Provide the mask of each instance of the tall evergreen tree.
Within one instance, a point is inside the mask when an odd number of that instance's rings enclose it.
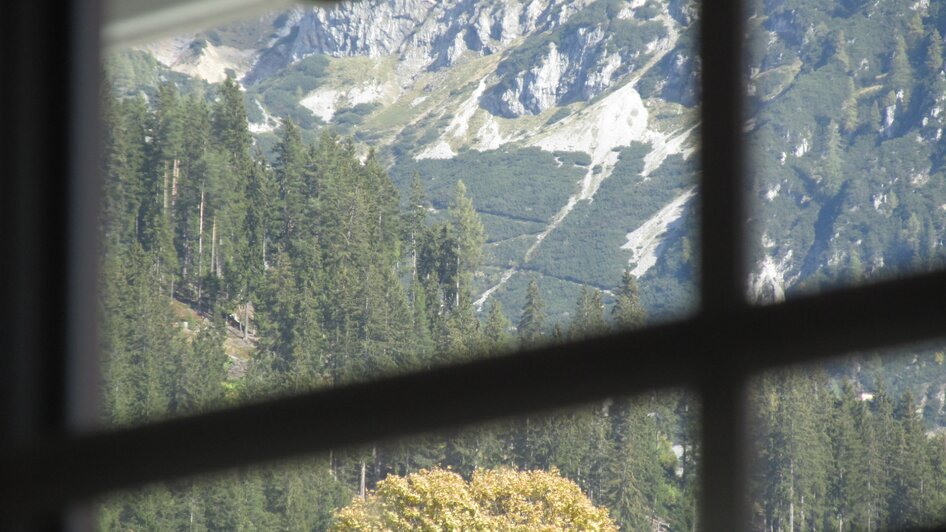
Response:
[[[524,349],[534,348],[541,344],[543,340],[545,325],[545,316],[544,305],[539,290],[536,278],[534,276],[530,279],[527,291],[525,303],[523,307],[521,317],[518,323],[517,328],[521,347]]]
[[[904,107],[909,106],[913,82],[913,70],[909,60],[906,41],[900,33],[895,35],[895,45],[891,60],[890,68],[889,81],[891,90],[897,94],[898,99],[902,98]]]
[[[458,181],[449,211],[451,221],[455,229],[457,250],[456,256],[457,262],[456,295],[458,302],[462,284],[470,286],[474,275],[481,267],[485,237],[485,231],[477,213],[462,181]]]
[[[607,323],[604,317],[604,306],[601,297],[601,293],[596,289],[583,286],[581,290],[579,298],[576,304],[575,313],[570,326],[570,335],[572,339],[582,338],[601,334],[607,330]]]
[[[842,168],[842,154],[843,152],[838,124],[833,119],[825,126],[824,133],[823,173],[822,177],[823,185],[826,194],[830,196],[836,195],[840,190],[843,177]]]
[[[243,166],[249,162],[252,142],[248,128],[248,121],[242,92],[232,77],[227,76],[219,90],[217,103],[214,108],[213,115],[213,134],[225,151],[231,156],[235,167]]]
[[[511,347],[512,339],[509,332],[512,328],[512,324],[503,312],[501,303],[497,300],[493,300],[490,304],[488,317],[484,327],[484,334],[486,347],[487,351],[494,353],[502,352],[507,350]]]
[[[622,281],[618,291],[615,304],[612,308],[612,319],[619,328],[638,328],[644,326],[646,319],[646,313],[641,304],[639,294],[639,290],[635,276],[631,273],[631,269],[626,267],[622,277]]]

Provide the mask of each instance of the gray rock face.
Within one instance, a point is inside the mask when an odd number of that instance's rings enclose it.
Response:
[[[285,67],[309,55],[398,57],[396,70],[399,81],[406,86],[420,73],[450,68],[469,55],[505,54],[478,103],[491,114],[512,118],[528,114],[538,114],[553,107],[595,98],[641,67],[667,42],[674,28],[687,27],[695,13],[692,0],[670,0],[666,2],[608,2],[589,0],[369,0],[342,3],[330,8],[294,9],[282,37],[265,51],[243,81],[248,85],[281,72]],[[688,57],[676,57],[680,64],[667,62],[660,70],[680,70],[670,90],[693,78],[693,69]],[[679,94],[677,99],[690,100],[693,94]]]
[[[667,24],[673,24],[668,12],[640,14],[627,6],[616,14],[594,5],[578,20],[573,20],[554,30],[548,35],[536,35],[520,47],[501,63],[497,71],[500,78],[481,98],[480,105],[495,115],[513,118],[527,114],[538,114],[553,107],[590,99],[603,93],[619,80],[644,65],[668,38]]]
[[[245,78],[246,83],[253,83],[306,56],[317,53],[338,57],[349,56],[363,56],[374,57],[396,55],[400,58],[399,69],[408,75],[426,70],[435,70],[452,66],[466,53],[485,55],[502,51],[513,41],[525,35],[545,31],[560,25],[591,0],[571,0],[481,1],[465,0],[446,2],[431,0],[368,0],[359,2],[345,2],[331,8],[302,9],[290,33],[263,53],[255,68]]]
[[[606,44],[609,37],[601,25],[590,27],[577,27],[575,31],[564,36],[560,45],[550,41],[543,52],[535,56],[535,63],[527,69],[509,74],[485,94],[480,104],[493,114],[508,117],[516,117],[525,114],[538,114],[552,107],[573,101],[590,99],[608,88],[625,63],[620,53],[608,51]]]

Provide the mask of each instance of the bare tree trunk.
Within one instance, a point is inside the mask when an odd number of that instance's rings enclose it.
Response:
[[[165,161],[164,168],[164,175],[163,198],[163,210],[166,217],[169,209],[169,197],[170,199],[169,189],[170,173],[168,161]]]
[[[195,500],[193,492],[193,484],[191,487],[191,492],[189,510],[189,530],[194,530],[194,522],[195,518],[194,513]]]
[[[216,275],[217,271],[216,265],[217,261],[216,252],[216,218],[214,215],[212,223],[211,248],[211,273]]]
[[[381,476],[381,461],[378,459],[377,446],[372,446],[372,456],[374,463],[374,475],[375,481],[379,480]]]
[[[205,201],[205,192],[202,185],[201,191],[199,209],[198,245],[198,278],[203,275],[202,265],[203,255],[203,229],[204,223]]]
[[[249,304],[248,300],[244,305],[244,317],[242,325],[243,327],[243,338],[245,341],[248,337],[249,309],[248,311]]]
[[[171,197],[170,199],[172,209],[176,202],[179,173],[180,170],[179,159],[174,158],[173,163],[172,175],[171,192]]]
[[[800,511],[800,519],[803,529],[805,525],[805,520],[804,499],[804,495],[802,495],[800,499],[801,510]]]
[[[366,499],[366,463],[363,459],[361,462],[360,479],[360,488],[359,495],[363,501]]]
[[[197,282],[198,291],[197,292],[197,301],[198,311],[200,307],[203,271],[202,267],[203,259],[203,234],[205,203],[205,192],[203,183],[201,187],[199,210],[198,243],[198,259]]]
[[[794,463],[792,459],[790,462],[790,471],[789,514],[789,530],[792,532],[795,530],[794,525]]]
[[[329,453],[330,471],[331,477],[332,475],[333,480],[337,480],[337,475],[335,465],[334,455],[334,451],[330,449]]]

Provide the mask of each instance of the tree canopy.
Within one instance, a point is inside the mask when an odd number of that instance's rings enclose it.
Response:
[[[617,527],[608,515],[607,509],[594,506],[575,483],[561,476],[556,468],[549,471],[519,471],[509,468],[474,471],[469,481],[452,471],[437,468],[418,472],[405,476],[390,476],[379,483],[376,490],[364,499],[355,499],[352,504],[338,511],[333,529],[338,532],[373,530],[468,530],[515,531],[536,530],[547,531],[584,530],[617,531]]]

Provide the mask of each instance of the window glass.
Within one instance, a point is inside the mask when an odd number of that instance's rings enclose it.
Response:
[[[946,380],[943,345],[933,343],[890,352],[863,352],[823,363],[768,372],[755,379],[750,387],[752,400],[751,439],[753,445],[750,489],[753,530],[864,530],[919,529],[946,521],[946,418],[943,405]]]
[[[946,202],[943,139],[946,93],[942,54],[945,11],[937,2],[791,1],[782,2],[750,1],[748,68],[749,114],[747,124],[753,204],[749,293],[753,301],[772,302],[797,293],[810,292],[935,269],[941,266]]]
[[[695,526],[699,460],[697,425],[699,410],[691,393],[663,390],[632,399],[608,400],[577,408],[352,449],[341,449],[284,464],[255,467],[214,476],[171,481],[108,496],[99,507],[99,524],[105,530],[147,529],[152,530],[313,530],[448,529],[523,530],[550,526],[556,530],[687,530]]]
[[[301,7],[222,27],[106,53],[102,322],[104,415],[108,426],[135,424],[277,394],[335,385],[594,335],[680,316],[694,309],[694,220],[697,131],[693,7],[670,2],[554,1],[414,5],[377,0],[326,7]]]

